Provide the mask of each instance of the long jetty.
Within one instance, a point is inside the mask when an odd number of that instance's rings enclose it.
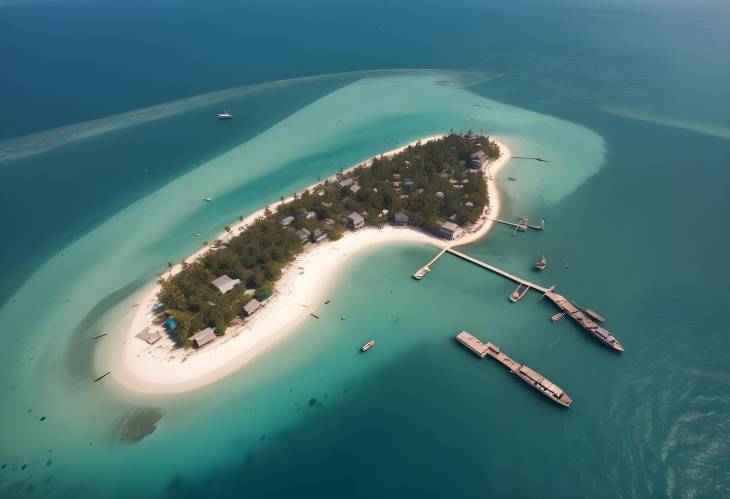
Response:
[[[536,230],[544,230],[544,218],[540,225],[532,225],[522,222],[528,218],[523,216],[521,222],[511,222],[500,219],[493,218],[489,218],[491,221],[502,224],[511,226],[517,229],[524,227]]]
[[[490,342],[484,343],[466,331],[461,331],[456,337],[457,341],[482,359],[488,356],[492,358],[507,368],[509,372],[514,374],[533,388],[537,390],[555,402],[565,407],[570,407],[573,399],[559,387],[543,376],[527,366],[519,363],[515,361],[508,356],[497,346]]]
[[[618,340],[607,330],[593,319],[585,312],[577,307],[566,298],[559,294],[554,292],[554,286],[546,288],[503,270],[452,248],[448,247],[437,255],[438,258],[446,252],[479,266],[508,279],[516,283],[524,285],[541,293],[543,297],[549,298],[558,308],[562,312],[571,318],[583,329],[595,338],[607,346],[618,352],[623,352],[624,348]],[[433,259],[428,265],[432,264],[436,259]]]
[[[447,252],[479,266],[489,270],[514,282],[525,285],[544,294],[549,292],[549,289],[521,278],[487,263],[465,254],[452,248],[447,248]]]

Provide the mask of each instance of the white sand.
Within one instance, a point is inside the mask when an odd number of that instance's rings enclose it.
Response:
[[[122,387],[135,392],[153,394],[172,394],[199,388],[215,381],[238,369],[248,361],[277,342],[309,316],[331,287],[339,267],[351,256],[366,249],[394,242],[426,243],[439,248],[469,244],[481,239],[494,224],[486,216],[497,217],[500,207],[499,193],[493,177],[511,159],[511,152],[503,143],[497,142],[501,151],[500,158],[485,166],[490,201],[475,228],[456,241],[448,242],[412,228],[366,228],[353,232],[346,232],[340,240],[313,245],[288,265],[275,287],[275,293],[253,317],[240,325],[229,327],[226,335],[197,351],[175,348],[174,342],[165,336],[152,347],[134,336],[149,325],[154,330],[152,309],[160,286],[156,284],[147,289],[124,322],[128,324],[121,342],[110,352],[112,371],[111,377]],[[231,233],[222,233],[218,239],[231,237],[264,213],[261,210],[231,226]],[[186,259],[189,263],[210,249],[204,248]],[[179,263],[169,271],[175,273],[181,270]],[[409,145],[384,153],[395,154]],[[434,136],[420,140],[424,142],[442,137]],[[274,212],[278,203],[270,207]]]

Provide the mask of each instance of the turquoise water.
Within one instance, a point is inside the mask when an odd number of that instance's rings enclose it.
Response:
[[[303,50],[332,46],[292,8],[278,18],[303,45],[289,50],[281,39],[262,47],[259,57],[235,65],[234,49],[263,30],[227,35],[232,48],[217,53],[214,63],[232,68],[224,77],[193,55],[213,53],[208,37],[193,51],[195,36],[179,38],[197,72],[181,85],[179,65],[152,65],[173,48],[153,44],[137,63],[127,59],[128,42],[100,39],[115,64],[125,63],[156,78],[147,89],[131,72],[86,94],[60,82],[54,93],[78,104],[66,111],[41,84],[20,73],[5,81],[2,98],[11,112],[26,102],[13,90],[27,84],[47,109],[51,129],[201,93],[196,104],[176,102],[129,126],[127,115],[103,122],[71,128],[93,132],[82,139],[52,130],[38,140],[38,123],[4,121],[0,152],[24,150],[25,156],[0,162],[4,244],[0,318],[4,348],[0,356],[0,493],[4,497],[223,497],[228,495],[366,497],[725,497],[730,492],[728,425],[728,332],[727,235],[717,223],[730,211],[726,98],[721,90],[730,79],[721,27],[729,14],[719,6],[628,7],[616,2],[593,7],[525,2],[516,6],[463,4],[461,13],[427,3],[421,10],[391,5],[387,24],[366,6],[349,6],[363,27],[356,37],[349,21],[332,29],[340,38],[338,57],[319,58]],[[548,230],[516,235],[501,227],[465,251],[509,270],[557,287],[578,304],[598,310],[627,349],[624,355],[613,354],[566,321],[549,323],[553,309],[532,295],[515,305],[506,302],[513,285],[446,255],[421,283],[408,277],[436,252],[421,244],[385,247],[350,258],[328,295],[333,300],[283,342],[231,376],[205,390],[169,397],[147,397],[120,390],[111,375],[99,384],[90,380],[109,369],[108,355],[136,298],[168,261],[183,258],[232,220],[382,150],[451,128],[485,130],[506,142],[516,155],[545,157],[550,163],[515,160],[500,174],[505,216],[546,217]],[[559,409],[494,364],[468,356],[451,338],[462,328],[491,341],[564,387],[576,401],[569,411]],[[270,7],[183,8],[166,29],[177,34],[191,17],[218,20],[243,14],[247,26]],[[141,407],[159,410],[161,418],[153,434],[132,445],[118,441],[122,417]],[[208,92],[251,82],[359,69],[418,66],[455,69],[344,74],[213,95]],[[55,13],[78,28],[110,15],[94,4],[61,8]],[[42,10],[2,8],[5,41]],[[152,28],[169,6],[154,5],[138,36],[159,39]],[[72,39],[63,62],[71,68],[90,55]],[[445,19],[454,20],[439,39],[411,35]],[[223,125],[209,117],[224,105],[242,118]],[[543,252],[551,263],[545,274],[533,276],[530,265]],[[335,14],[323,3],[306,11],[324,22]],[[140,7],[113,7],[122,27]],[[105,59],[86,85],[109,80]],[[357,347],[372,336],[378,345],[366,355],[357,355]],[[285,73],[271,65],[273,61],[295,60]],[[64,32],[41,21],[51,40]],[[89,339],[103,330],[112,333],[97,345]],[[48,48],[36,39],[27,50],[41,53]],[[24,67],[16,56],[7,58],[15,68]]]

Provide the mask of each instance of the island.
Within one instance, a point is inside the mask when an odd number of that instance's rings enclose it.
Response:
[[[494,175],[511,157],[507,147],[487,136],[468,132],[427,137],[364,161],[275,204],[227,226],[217,240],[205,242],[202,249],[178,264],[168,263],[168,269],[137,304],[127,325],[121,360],[112,374],[124,386],[143,392],[170,393],[197,388],[226,375],[280,339],[309,316],[331,282],[339,264],[358,250],[395,241],[421,242],[440,247],[469,244],[485,236],[499,207]]]

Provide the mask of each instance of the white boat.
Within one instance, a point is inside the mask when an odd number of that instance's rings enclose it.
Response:
[[[375,342],[374,340],[369,340],[368,342],[363,345],[362,344],[361,351],[364,352],[365,352],[372,348],[374,346]]]
[[[540,271],[544,270],[547,266],[547,261],[544,255],[537,260],[538,261],[534,264],[534,268],[539,271]]]
[[[205,196],[207,197],[203,197],[203,200],[207,202],[213,201],[212,200],[212,198],[210,197]]]
[[[227,120],[232,118],[233,117],[229,112],[224,110],[222,113],[218,113],[217,116],[218,119],[223,120]]]

